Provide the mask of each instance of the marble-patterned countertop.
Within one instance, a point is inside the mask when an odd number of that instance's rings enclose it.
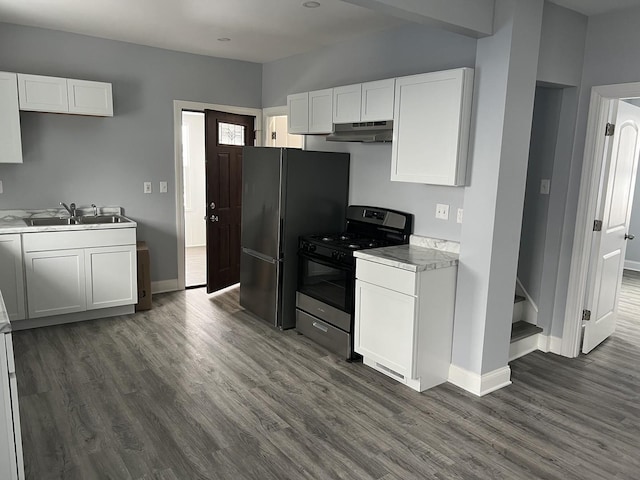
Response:
[[[8,313],[5,306],[2,295],[2,293],[0,290],[0,334],[6,333],[11,331],[11,325]]]
[[[31,226],[27,224],[27,220],[35,218],[42,218],[69,217],[68,212],[62,208],[54,208],[52,209],[36,209],[22,210],[18,209],[6,210],[0,210],[0,234],[11,233],[26,233],[56,231],[91,230],[100,229],[129,228],[136,227],[137,223],[126,217],[128,221],[120,223],[96,224],[57,225],[51,226]],[[98,215],[122,215],[122,207],[98,207]],[[95,214],[92,207],[83,207],[76,209],[79,215],[91,216]]]
[[[412,236],[410,244],[405,244],[401,245],[362,250],[354,252],[354,257],[414,272],[452,267],[457,265],[459,255],[456,251],[456,242],[451,242]],[[434,240],[441,249],[430,247],[437,244],[426,240]],[[429,245],[429,248],[421,245]]]

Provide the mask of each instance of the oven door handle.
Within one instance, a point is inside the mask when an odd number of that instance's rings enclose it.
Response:
[[[355,268],[353,266],[349,266],[337,263],[333,263],[325,258],[317,255],[312,254],[308,252],[303,251],[299,251],[299,257],[306,258],[315,262],[331,268],[333,268],[349,272]]]

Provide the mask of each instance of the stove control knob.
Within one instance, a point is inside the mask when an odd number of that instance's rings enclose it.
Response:
[[[308,251],[311,252],[315,252],[316,250],[316,246],[314,245],[309,245],[308,247]]]

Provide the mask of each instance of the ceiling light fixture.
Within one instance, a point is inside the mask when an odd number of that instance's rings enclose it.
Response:
[[[320,6],[320,3],[316,1],[307,1],[302,4],[302,5],[307,8],[316,8]]]
[[[221,42],[227,42],[231,41],[231,39],[227,37],[223,37],[216,39]]]

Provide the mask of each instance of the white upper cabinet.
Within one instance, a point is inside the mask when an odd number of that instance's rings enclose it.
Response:
[[[392,120],[394,117],[394,95],[395,79],[386,79],[384,80],[362,83],[361,122]]]
[[[392,120],[394,111],[394,92],[395,78],[333,88],[333,124]]]
[[[288,95],[287,99],[288,113],[288,133],[293,134],[304,134],[308,133],[309,125],[309,95],[307,91],[303,93]]]
[[[404,77],[396,79],[395,93],[394,122],[391,181],[397,181],[454,186],[465,185],[465,180],[473,84],[473,69],[467,68],[451,70]]]
[[[18,100],[17,77],[16,73],[0,72],[0,163],[23,163]]]
[[[108,83],[71,79],[67,79],[67,87],[69,107],[69,113],[86,115],[107,116],[113,116],[112,84]]]
[[[34,75],[18,74],[18,80],[20,104],[20,110],[65,113],[69,111],[68,107],[67,80],[63,78]]]
[[[333,124],[360,122],[361,112],[362,88],[362,84],[337,87],[333,89]]]
[[[309,129],[308,133],[315,134],[324,134],[333,132],[333,89],[326,89],[309,92]]]
[[[98,116],[113,116],[112,87],[110,83],[98,82],[34,75],[18,74],[18,87],[21,110],[55,113],[65,113]]]

